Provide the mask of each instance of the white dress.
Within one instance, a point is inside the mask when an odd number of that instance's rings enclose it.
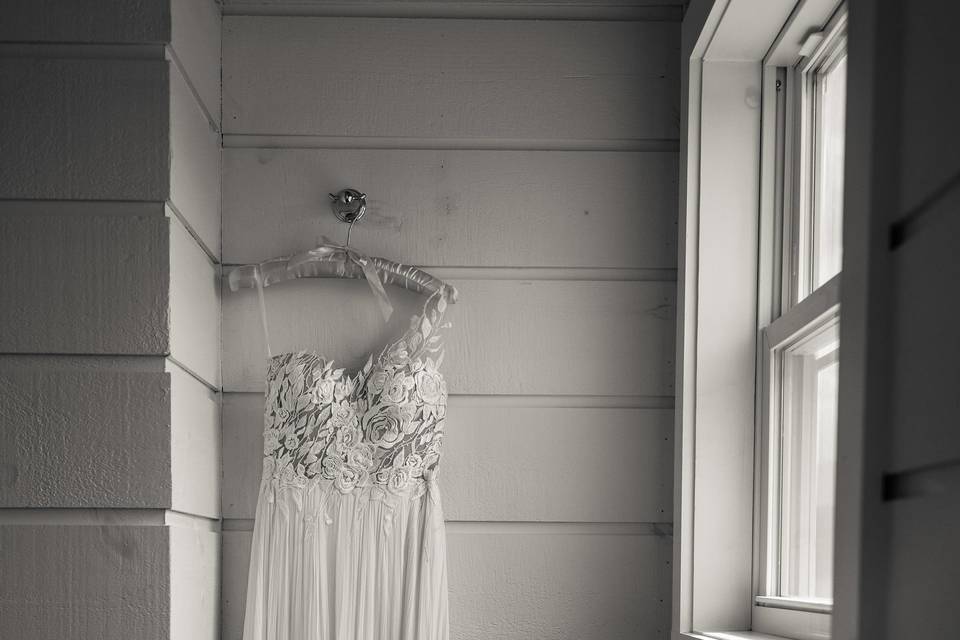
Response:
[[[443,291],[429,297],[421,314],[412,318],[410,329],[354,374],[309,351],[271,356],[266,387],[263,471],[252,541],[243,640],[447,640],[449,633],[444,521],[436,478],[446,406],[446,385],[438,371],[443,355],[438,329],[447,302]]]

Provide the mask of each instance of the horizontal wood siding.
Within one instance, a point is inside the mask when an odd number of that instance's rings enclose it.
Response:
[[[220,444],[219,395],[201,382],[175,365],[168,365],[172,395],[170,451],[171,501],[172,508],[180,512],[212,518],[220,518],[221,457]]]
[[[316,14],[224,17],[223,262],[229,267],[312,248],[322,234],[342,243],[347,230],[330,215],[327,193],[352,186],[368,193],[368,212],[351,235],[351,244],[367,253],[423,266],[459,287],[460,300],[448,309],[444,371],[451,394],[440,477],[447,523],[452,638],[667,638],[669,631],[670,557],[679,112],[679,24],[668,20],[578,19],[593,11],[636,11],[639,3],[603,5],[464,3],[356,3],[336,9],[321,2],[232,5],[228,12]],[[223,638],[241,636],[251,528],[261,467],[266,350],[255,291],[223,292]],[[314,350],[353,370],[402,330],[423,299],[391,287],[396,312],[392,325],[384,327],[366,283],[328,280],[287,283],[265,291],[273,351]],[[336,17],[337,11],[366,16],[411,12],[408,17]],[[530,20],[486,19],[496,17],[575,18]]]
[[[171,70],[171,123],[170,136],[171,190],[170,199],[176,210],[210,254],[219,258],[220,245],[220,140],[216,131],[212,128],[199,104],[178,67],[174,66]]]
[[[193,529],[186,527],[168,527],[170,544],[170,638],[177,640],[221,640],[220,620],[220,575],[221,535],[217,532]]]
[[[369,191],[367,214],[351,236],[366,252],[423,265],[594,267],[673,269],[676,264],[677,153],[451,150],[249,149],[237,148],[224,150],[224,260],[227,264],[260,261],[291,251],[312,248],[321,234],[342,242],[344,227],[329,213],[324,197],[348,184]]]
[[[134,216],[0,215],[0,272],[9,274],[0,285],[0,352],[11,353],[117,354],[162,355],[169,351],[168,303],[169,257],[169,221],[162,217]]]
[[[162,60],[0,58],[0,114],[0,142],[6,156],[17,159],[0,164],[0,199],[48,199],[165,201],[169,193],[169,134],[168,63]]]
[[[673,395],[674,282],[586,282],[472,280],[451,282],[461,291],[462,302],[449,308],[446,318],[454,324],[446,333],[445,376],[451,393],[502,394]],[[305,280],[267,289],[268,312],[274,352],[312,348],[351,368],[362,365],[369,353],[383,345],[399,328],[384,329],[367,286],[362,282]],[[262,391],[267,358],[255,292],[249,289],[225,296],[223,303],[223,387],[229,391]],[[422,301],[394,288],[390,296],[397,301],[397,315],[404,319]],[[405,319],[394,323],[406,327]]]
[[[170,459],[170,382],[167,374],[105,371],[58,371],[45,368],[25,368],[4,363],[0,370],[0,495],[0,507],[115,508],[135,508],[169,506],[171,498]]]
[[[960,355],[960,337],[957,320],[960,315],[960,300],[955,293],[960,281],[960,263],[957,259],[957,241],[960,237],[960,185],[930,216],[939,218],[932,227],[922,230],[895,254],[895,282],[898,298],[894,328],[896,340],[893,346],[892,370],[893,374],[892,418],[899,427],[893,431],[890,471],[899,471],[951,461],[960,465],[960,439],[958,435],[960,408],[960,366],[955,356]]]
[[[171,45],[177,59],[177,64],[182,66],[194,93],[214,128],[219,130],[220,116],[220,78],[221,20],[219,3],[215,0],[164,0],[171,10],[172,32]]]
[[[578,640],[584,638],[629,640],[666,637],[669,632],[670,539],[654,535],[625,535],[524,533],[447,533],[448,572],[451,614],[451,637],[465,640],[549,638],[556,640]],[[240,640],[242,633],[242,621],[251,533],[238,531],[224,531],[223,640]]]
[[[679,93],[679,24],[672,22],[629,22],[418,20],[364,18],[224,17],[224,132],[247,134],[307,134],[327,136],[392,136],[434,138],[610,139],[676,139],[679,134],[677,100]]]
[[[95,3],[78,3],[72,0],[7,0],[4,4],[4,18],[0,23],[0,41],[6,42],[103,43],[128,43],[132,44],[168,42],[170,37],[170,19],[169,0],[99,0]]]
[[[444,514],[449,521],[670,522],[671,499],[672,410],[662,409],[471,406],[469,401],[455,396],[450,402],[450,427],[445,435],[442,468]],[[250,519],[254,517],[262,458],[263,396],[257,393],[227,393],[223,405],[224,442],[223,515],[229,519]]]
[[[31,639],[68,638],[168,638],[170,625],[168,530],[162,527],[113,526],[51,526],[0,526],[0,608],[0,637]]]
[[[207,255],[177,218],[170,218],[170,354],[179,363],[213,387],[219,386],[220,378],[220,289],[219,266],[212,263]]]

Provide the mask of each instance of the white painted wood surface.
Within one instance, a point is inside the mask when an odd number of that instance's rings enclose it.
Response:
[[[172,33],[170,42],[178,65],[182,66],[198,99],[203,106],[206,116],[215,130],[219,130],[220,116],[220,57],[221,23],[220,9],[216,0],[164,0],[169,6]]]
[[[608,0],[558,0],[547,2],[539,0],[407,0],[400,2],[393,0],[223,0],[224,15],[292,15],[425,18],[540,19],[623,19],[680,20],[684,0],[631,0],[612,2]]]
[[[57,59],[43,58],[0,58],[0,113],[0,149],[7,158],[17,157],[17,161],[0,163],[0,199],[136,200],[165,201],[169,193],[168,64],[162,60]]]
[[[342,242],[346,230],[329,216],[326,193],[351,185],[371,194],[367,218],[353,230],[352,243],[366,252],[431,267],[461,290],[461,302],[449,308],[445,373],[451,394],[441,478],[447,528],[453,638],[665,638],[668,634],[675,284],[679,28],[675,22],[443,19],[435,16],[479,17],[479,12],[531,10],[485,3],[405,3],[402,10],[428,12],[433,19],[227,16],[224,21],[224,263],[255,262],[310,247],[322,233]],[[252,515],[261,466],[262,405],[266,355],[255,291],[223,292],[223,480],[223,638],[240,638]],[[400,332],[422,300],[391,287],[397,320],[385,328],[365,283],[315,279],[268,288],[266,293],[273,351],[316,350],[353,369]],[[347,12],[399,10],[399,4],[352,3]],[[576,18],[563,1],[542,10]],[[299,3],[296,11],[313,12],[317,3]]]
[[[169,219],[170,231],[170,354],[176,361],[202,379],[212,387],[218,387],[220,379],[220,292],[219,271],[177,218],[173,216]]]
[[[169,535],[170,555],[169,579],[170,583],[170,640],[220,640],[220,533],[193,529],[187,527],[171,526],[166,529]]]
[[[442,464],[442,487],[445,517],[456,521],[662,522],[670,521],[671,491],[672,409],[520,407],[478,406],[455,396],[450,401]],[[250,519],[254,517],[262,458],[263,398],[259,393],[227,393],[223,403],[223,517],[231,519]]]
[[[219,404],[219,395],[173,363],[168,365],[171,393],[169,453],[169,472],[171,479],[171,508],[180,512],[214,518],[220,517],[221,464]]]
[[[99,0],[95,3],[84,4],[68,0],[7,0],[4,4],[4,18],[0,23],[0,41],[7,42],[104,43],[159,43],[168,41],[170,33],[169,0]]]
[[[669,395],[673,394],[674,282],[587,282],[466,280],[452,282],[460,289],[462,301],[450,307],[445,318],[454,324],[446,333],[445,375],[450,393],[503,394]],[[351,368],[362,365],[370,351],[379,351],[389,336],[399,335],[399,329],[385,330],[367,285],[361,281],[302,280],[266,289],[273,353],[298,349],[317,350]],[[267,360],[255,290],[227,294],[223,301],[223,378],[226,391],[262,391]],[[399,318],[404,318],[423,301],[402,289],[390,288]]]
[[[225,17],[223,47],[224,132],[248,134],[307,134],[329,136],[397,136],[427,138],[620,139],[675,139],[679,133],[677,111],[679,26],[673,22],[625,22],[430,20],[285,17]]]
[[[447,533],[451,637],[458,640],[550,638],[560,640],[594,638],[629,640],[666,637],[669,627],[669,608],[665,606],[670,590],[670,539],[654,535],[553,534],[546,530],[541,533]],[[223,640],[238,640],[241,636],[250,532],[224,531]]]
[[[935,12],[916,4],[902,12],[900,36],[903,40],[900,77],[902,105],[902,116],[899,122],[899,152],[903,158],[899,166],[901,194],[899,212],[903,215],[916,208],[949,181],[957,181],[960,176],[960,145],[943,142],[960,140],[960,120],[954,117],[955,106],[960,100],[960,84],[943,80],[960,76],[960,58],[952,54],[955,48],[956,26],[960,21],[960,5],[949,2]]]
[[[0,215],[0,272],[8,275],[0,284],[0,353],[67,353],[161,355],[169,350],[168,307],[169,221],[162,217],[114,216]]]
[[[0,493],[0,507],[119,507],[128,508],[169,506],[171,497],[170,464],[170,383],[166,374],[104,371],[65,371],[39,366],[26,367],[4,362],[0,368]]]
[[[0,526],[0,607],[0,637],[31,639],[68,638],[168,638],[170,625],[169,559],[168,530],[163,527],[111,526]]]
[[[957,242],[960,237],[960,187],[952,189],[952,194],[927,213],[934,220],[895,252],[896,319],[893,324],[895,339],[893,344],[891,409],[893,424],[889,471],[898,471],[951,461],[960,461],[960,437],[958,433],[958,416],[960,412],[960,369],[956,357],[960,352],[960,334],[957,330],[957,319],[960,315],[960,301],[956,294],[960,273],[960,263],[957,259]]]
[[[218,134],[213,130],[178,66],[170,65],[170,201],[211,255],[219,260],[220,250],[220,140]]]
[[[343,225],[328,213],[328,194],[348,185],[369,191],[366,217],[355,226],[351,240],[366,252],[422,265],[611,267],[622,268],[676,268],[677,161],[675,152],[617,152],[295,149],[234,149],[224,150],[224,262],[249,263],[312,247],[321,234],[343,242]]]

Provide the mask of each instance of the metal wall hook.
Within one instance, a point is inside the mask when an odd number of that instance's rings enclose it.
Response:
[[[341,221],[352,225],[364,216],[366,209],[366,194],[351,188],[345,188],[335,194],[328,194],[331,199],[331,207],[336,217]]]

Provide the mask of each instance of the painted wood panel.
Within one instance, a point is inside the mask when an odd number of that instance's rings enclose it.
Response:
[[[547,638],[559,640],[588,638],[652,640],[669,637],[669,608],[666,604],[670,589],[670,538],[649,535],[550,534],[546,532],[511,534],[461,533],[447,536],[451,637],[458,640]],[[224,531],[224,577],[223,640],[237,640],[241,637],[250,539],[250,532]]]
[[[224,129],[225,133],[436,138],[624,139],[678,138],[679,25],[672,22],[617,22],[375,19],[371,18],[244,17],[224,17],[223,50]],[[377,46],[356,46],[363,41]]]
[[[178,219],[170,218],[170,354],[180,363],[212,386],[218,386],[220,375],[220,281],[217,266],[213,264]]]
[[[259,149],[225,149],[224,154],[224,262],[251,263],[313,247],[321,234],[342,242],[345,227],[329,214],[327,194],[348,185],[369,191],[367,214],[355,227],[351,239],[372,255],[391,256],[409,263],[429,265],[676,268],[677,154],[670,152],[519,151]]]
[[[461,521],[663,522],[671,521],[672,409],[506,407],[470,405],[469,400],[453,397],[449,405],[440,477],[446,519]],[[230,394],[224,394],[223,409],[224,476],[223,517],[249,519],[254,517],[262,460],[263,398],[259,393]]]
[[[0,218],[0,272],[11,275],[0,283],[0,352],[15,353],[165,354],[168,350],[169,222],[164,217],[9,215]]]
[[[960,512],[957,508],[958,494],[954,493],[888,503],[890,529],[887,561],[886,599],[892,606],[885,607],[882,615],[888,638],[946,638],[956,635],[960,572]]]
[[[6,0],[4,4],[4,18],[0,23],[0,42],[105,43],[162,43],[170,40],[170,23],[169,0],[99,0],[95,3],[78,3],[71,0]]]
[[[960,177],[960,146],[943,142],[960,140],[960,120],[954,117],[956,104],[960,101],[960,83],[943,80],[960,77],[960,56],[943,54],[955,50],[956,26],[960,21],[960,4],[948,3],[934,11],[922,7],[901,11],[902,41],[900,52],[901,68],[897,76],[901,84],[900,96],[899,141],[901,205],[900,213],[905,214],[922,203],[951,180],[956,184]]]
[[[462,301],[449,308],[445,318],[454,324],[446,333],[445,375],[451,393],[492,394],[672,395],[675,286],[673,282],[591,282],[455,280]],[[397,309],[393,326],[385,328],[365,282],[326,279],[285,283],[266,292],[273,352],[315,348],[350,368],[361,366],[372,349],[378,350],[405,327],[410,313],[421,304],[423,298],[394,287],[390,293]],[[223,374],[225,391],[262,391],[266,366],[266,353],[255,290],[227,293],[223,301]]]
[[[219,130],[220,116],[220,78],[221,70],[220,57],[221,23],[220,8],[215,0],[165,0],[170,5],[172,28],[171,45],[179,63],[183,66],[189,78],[190,83],[204,107],[206,114],[211,120],[211,125]]]
[[[174,364],[169,364],[168,369],[170,377],[171,401],[169,451],[171,486],[171,504],[173,509],[180,512],[216,518],[220,515],[221,464],[219,397],[216,393]]]
[[[120,507],[127,508],[164,507],[170,505],[170,383],[167,374],[99,371],[57,371],[46,367],[26,368],[5,364],[0,370],[0,461],[0,507]]]
[[[171,66],[170,120],[170,162],[171,202],[213,256],[220,257],[220,138],[210,126],[204,114],[177,66]]]
[[[170,625],[168,532],[165,527],[108,526],[0,526],[0,604],[0,637],[41,639],[54,638],[168,638]]]
[[[168,528],[170,549],[170,640],[220,640],[220,533],[193,529],[186,527],[173,526]]]
[[[0,84],[7,89],[0,93],[0,150],[17,161],[0,163],[0,199],[56,199],[165,201],[169,193],[169,74],[166,60],[153,60],[0,58]]]
[[[960,436],[957,424],[960,413],[960,368],[955,357],[960,353],[960,334],[957,330],[957,319],[960,315],[960,300],[955,294],[960,277],[956,243],[960,233],[960,187],[928,214],[929,225],[921,229],[893,254],[894,278],[897,300],[892,349],[891,418],[891,472],[960,459]]]

